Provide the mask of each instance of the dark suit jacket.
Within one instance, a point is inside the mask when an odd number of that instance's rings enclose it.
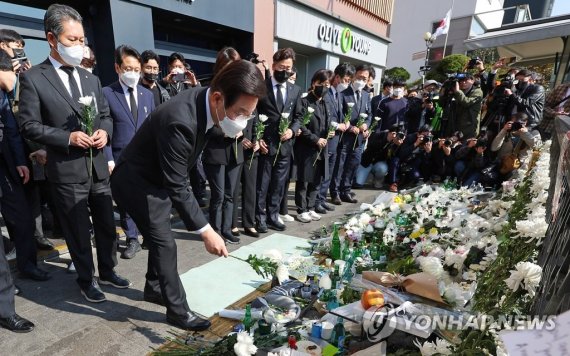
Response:
[[[315,109],[310,119],[309,123],[305,126],[301,126],[301,134],[297,138],[295,144],[295,156],[297,167],[297,180],[304,182],[317,182],[315,175],[316,165],[312,166],[319,153],[319,148],[316,144],[320,138],[327,138],[331,119],[330,113],[334,111],[334,103],[324,99],[319,103],[317,99],[311,92],[306,97],[301,100],[304,114],[308,107]],[[328,155],[322,154],[327,152],[325,147],[321,153],[321,160],[315,164],[325,164],[322,173],[326,178],[329,169],[328,164]]]
[[[279,124],[282,113],[278,110],[272,84],[271,77],[266,76],[267,96],[259,99],[257,109],[259,114],[267,115],[268,119],[265,124],[266,126],[263,138],[266,143],[269,147],[269,155],[275,155],[280,141]],[[283,113],[289,113],[289,127],[293,132],[293,138],[300,127],[300,121],[302,116],[301,107],[301,88],[286,81],[287,93]],[[287,156],[291,154],[293,149],[294,139],[291,139],[281,144],[280,153],[281,156]]]
[[[340,121],[343,122],[344,121],[344,117],[348,112],[349,108],[348,103],[355,103],[355,104],[352,110],[350,121],[351,126],[355,126],[359,120],[360,113],[366,114],[365,122],[369,128],[370,127],[371,117],[370,99],[370,95],[366,92],[361,93],[361,98],[359,103],[356,102],[355,94],[352,85],[346,89],[339,94],[340,99],[342,102],[342,117]],[[353,133],[346,132],[343,136],[343,141],[350,139],[350,142],[354,142],[355,136]],[[358,146],[361,143],[363,138],[360,133],[358,136]]]
[[[162,104],[148,117],[124,150],[116,163],[116,169],[121,169],[121,165],[126,165],[132,175],[129,179],[140,182],[141,187],[153,186],[152,192],[141,191],[141,194],[167,194],[188,230],[194,231],[206,226],[208,222],[204,216],[190,188],[188,178],[188,172],[195,164],[207,141],[206,128],[207,124],[206,103],[206,96],[207,88],[193,88],[183,91],[167,102]],[[153,202],[149,198],[149,205]]]
[[[123,150],[131,140],[135,133],[140,127],[146,118],[155,109],[153,93],[138,84],[137,87],[138,104],[137,102],[138,119],[136,124],[125,97],[121,84],[117,81],[108,86],[103,88],[103,93],[108,103],[111,116],[113,120],[113,138],[110,146],[105,146],[105,156],[108,161],[117,160]]]
[[[26,166],[26,159],[23,140],[20,135],[16,121],[12,112],[10,104],[6,94],[2,91],[0,91],[0,140],[1,144],[0,148],[2,157],[5,161],[8,173],[14,182],[22,182],[22,179],[19,175],[16,169],[16,166]]]
[[[238,164],[243,163],[244,159],[242,142],[244,135],[237,139],[238,140],[226,137],[222,129],[216,126],[214,126],[209,132],[209,137],[208,142],[204,148],[202,155],[202,162],[206,164],[221,165],[227,165],[233,162]]]
[[[338,93],[336,98],[331,89],[325,94],[324,99],[332,109],[329,114],[331,122],[343,123],[342,106],[342,102],[338,98],[340,93]],[[339,139],[340,135],[340,131],[337,130],[334,137],[329,140],[327,147],[329,153],[336,153]]]
[[[75,147],[69,145],[71,132],[81,130],[80,122],[81,108],[79,103],[74,102],[48,58],[42,63],[33,67],[20,75],[21,88],[19,110],[19,123],[21,132],[24,138],[45,145],[48,157],[47,164],[47,169],[49,180],[55,183],[79,183],[86,182],[89,178],[89,150]],[[94,94],[97,100],[98,114],[94,122],[94,131],[101,129],[107,132],[110,142],[113,131],[113,126],[106,99],[103,94],[99,78],[79,67],[75,67],[80,77],[82,92],[84,96]],[[93,149],[93,174],[99,179],[105,179],[109,177],[108,165],[102,150]]]

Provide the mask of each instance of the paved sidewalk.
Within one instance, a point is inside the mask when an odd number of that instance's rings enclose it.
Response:
[[[180,331],[165,323],[165,308],[142,301],[148,252],[143,250],[132,260],[120,260],[116,272],[130,279],[133,284],[131,288],[123,290],[102,286],[108,300],[99,304],[88,303],[81,295],[75,280],[76,276],[66,272],[67,263],[70,259],[69,254],[65,253],[39,264],[44,269],[48,270],[52,275],[52,279],[46,282],[37,282],[18,278],[16,272],[15,281],[22,290],[22,294],[16,297],[16,309],[18,314],[36,323],[36,329],[30,334],[16,334],[0,328],[0,354],[11,355],[144,355],[163,344],[170,331]],[[173,221],[173,229],[176,234],[178,249],[178,266],[180,274],[210,261],[215,258],[206,252],[199,237],[186,231],[180,221]],[[359,204],[344,204],[331,213],[323,215],[323,220],[306,224],[298,222],[287,223],[286,234],[306,238],[314,231],[324,224],[328,224],[347,213],[358,210],[361,202],[371,203],[380,192],[377,190],[356,190]],[[230,252],[257,240],[242,234],[242,243],[238,245],[228,245]],[[296,216],[292,194],[290,190],[290,215]],[[260,238],[275,233],[271,230]]]

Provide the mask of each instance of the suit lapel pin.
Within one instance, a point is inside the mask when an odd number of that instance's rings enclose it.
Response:
[[[145,105],[144,108],[145,114],[147,114],[147,108]]]

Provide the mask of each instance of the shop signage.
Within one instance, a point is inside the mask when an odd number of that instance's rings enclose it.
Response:
[[[336,26],[324,23],[319,24],[317,36],[319,40],[328,43],[333,43],[334,46],[339,47],[342,52],[346,54],[351,51],[362,54],[368,55],[372,46],[370,41],[358,35],[354,35],[349,27],[346,27],[342,29]]]

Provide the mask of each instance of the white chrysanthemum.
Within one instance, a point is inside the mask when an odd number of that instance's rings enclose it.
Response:
[[[353,108],[355,104],[354,102],[350,102],[348,104],[347,102],[347,106],[350,108]]]
[[[516,227],[517,237],[521,237],[528,238],[527,243],[533,240],[537,240],[539,242],[545,237],[548,225],[544,219],[544,214],[542,217],[538,217],[529,218],[529,220],[520,220],[515,223]]]
[[[435,342],[426,342],[422,344],[416,339],[413,344],[418,347],[422,356],[441,355],[452,355],[451,346],[448,342],[442,339],[438,338]]]
[[[93,101],[93,96],[82,96],[84,97],[80,97],[78,100],[79,103],[86,106],[91,106]]]
[[[303,92],[301,95],[301,98],[303,98],[307,97],[308,93],[307,92]]]
[[[527,290],[531,296],[534,296],[536,289],[540,282],[542,275],[542,268],[534,263],[528,262],[520,262],[515,266],[515,270],[510,271],[511,275],[505,282],[510,289],[514,291],[518,290],[519,286]]]
[[[420,268],[425,272],[430,274],[439,280],[444,276],[444,270],[440,259],[435,257],[431,257],[419,256],[416,261],[420,264]]]
[[[307,110],[309,113],[314,113],[315,109],[311,107],[308,107]]]
[[[283,113],[281,114],[282,118],[287,119],[289,118],[290,114],[291,113]]]
[[[259,121],[263,123],[267,121],[268,120],[268,116],[263,114],[260,114],[259,117]]]
[[[271,249],[266,251],[263,253],[263,256],[268,258],[272,261],[275,262],[279,262],[283,260],[283,256],[279,250],[275,249]]]
[[[400,205],[398,204],[392,203],[394,204],[391,204],[389,208],[391,212],[395,212],[399,213],[400,211]]]
[[[370,215],[366,213],[362,213],[359,218],[359,223],[361,227],[368,225],[371,219]]]
[[[382,219],[376,219],[374,226],[377,229],[381,229],[385,227],[385,221]]]

